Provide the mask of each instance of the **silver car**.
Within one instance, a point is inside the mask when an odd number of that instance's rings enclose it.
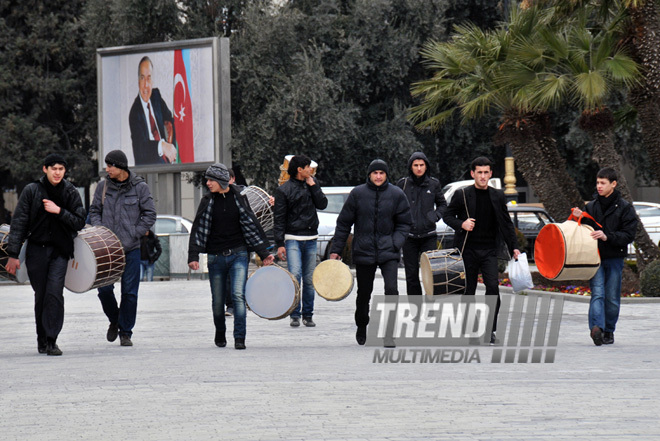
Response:
[[[328,200],[328,206],[323,210],[317,210],[319,220],[317,248],[317,252],[318,260],[324,260],[328,258],[330,250],[328,246],[334,236],[335,232],[337,218],[349,194],[354,187],[347,186],[345,187],[323,187],[322,189]]]

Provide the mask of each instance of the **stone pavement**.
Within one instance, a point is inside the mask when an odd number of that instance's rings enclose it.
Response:
[[[645,440],[660,439],[660,333],[657,326],[660,303],[623,304],[614,346],[595,347],[589,339],[586,318],[588,304],[566,301],[554,364],[490,364],[489,348],[480,348],[482,363],[422,363],[374,364],[374,347],[358,347],[354,338],[353,312],[355,292],[339,303],[316,298],[316,328],[290,328],[288,320],[268,321],[248,313],[247,351],[235,351],[232,338],[227,349],[214,346],[208,281],[178,281],[142,283],[140,290],[138,321],[133,335],[134,347],[127,348],[105,341],[107,322],[95,293],[77,294],[66,292],[66,321],[58,342],[65,354],[60,358],[37,354],[33,315],[33,295],[29,285],[0,284],[0,440],[516,440]],[[376,293],[382,293],[382,279],[376,279]],[[405,293],[405,282],[400,280],[400,291]]]

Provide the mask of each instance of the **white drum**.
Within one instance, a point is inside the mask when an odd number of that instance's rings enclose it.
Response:
[[[26,283],[29,279],[27,271],[27,266],[25,262],[26,246],[26,242],[24,242],[19,253],[20,269],[17,270],[15,275],[9,273],[6,268],[9,257],[5,248],[8,246],[8,239],[10,228],[9,224],[2,224],[0,227],[0,277],[2,277],[20,283]]]
[[[246,284],[245,297],[246,302],[251,311],[260,317],[271,320],[278,320],[287,317],[298,306],[300,299],[300,288],[298,284],[291,273],[281,267],[270,265],[258,269],[253,273],[249,277]]]
[[[354,285],[354,279],[349,267],[341,261],[333,259],[328,259],[317,265],[313,273],[313,284],[316,291],[320,296],[329,301],[338,301],[342,300],[348,296],[352,290]]]
[[[65,287],[74,293],[83,293],[92,289],[113,284],[121,278],[125,265],[125,258],[122,244],[115,234],[104,226],[86,226],[74,240],[74,257],[69,260],[65,281]]]

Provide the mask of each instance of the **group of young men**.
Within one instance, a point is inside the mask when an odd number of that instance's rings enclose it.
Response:
[[[456,192],[448,206],[442,194],[440,182],[431,176],[429,160],[422,152],[415,152],[408,161],[408,175],[395,184],[390,183],[388,165],[378,158],[368,165],[366,182],[351,191],[338,217],[330,258],[339,259],[353,229],[352,255],[356,270],[357,290],[355,317],[357,344],[365,344],[375,272],[380,267],[385,295],[398,295],[397,271],[402,249],[408,295],[422,295],[419,277],[419,255],[437,247],[436,224],[442,218],[455,232],[453,245],[461,251],[464,263],[467,295],[475,295],[480,272],[488,295],[498,296],[491,343],[495,343],[499,300],[497,260],[516,258],[520,255],[514,226],[508,213],[504,193],[488,185],[493,165],[486,157],[479,157],[471,162],[471,175],[475,183]],[[51,154],[44,159],[42,179],[27,186],[19,199],[10,230],[7,271],[13,274],[20,265],[18,255],[23,241],[29,239],[26,260],[30,281],[34,290],[38,351],[50,355],[63,354],[55,342],[62,327],[64,309],[63,288],[67,260],[73,256],[73,238],[85,224],[85,211],[75,187],[64,179],[67,161],[58,154]],[[246,327],[245,289],[250,252],[255,251],[266,265],[273,264],[275,256],[268,251],[269,241],[240,186],[234,185],[229,168],[217,162],[205,171],[207,193],[200,202],[189,239],[188,264],[193,271],[199,269],[199,253],[207,253],[216,346],[227,346],[224,306],[227,297],[232,297],[234,321],[233,337],[235,349],[245,349]],[[105,157],[107,178],[97,187],[88,217],[90,224],[106,226],[119,237],[124,248],[126,265],[121,281],[121,304],[117,303],[112,285],[99,288],[99,298],[110,323],[106,338],[111,342],[120,337],[121,346],[131,346],[132,330],[135,324],[140,273],[140,240],[156,221],[156,211],[147,183],[129,170],[125,153],[115,149]],[[316,211],[327,207],[328,201],[312,172],[310,158],[299,154],[290,160],[288,171],[291,178],[276,190],[274,205],[274,239],[278,258],[287,261],[288,270],[302,286],[302,299],[290,315],[290,326],[316,327],[313,318],[315,293],[311,276],[315,268],[319,220]],[[589,313],[590,335],[596,345],[612,344],[619,308],[623,259],[627,245],[633,240],[637,221],[631,204],[622,199],[616,188],[617,175],[611,168],[598,172],[597,185],[598,197],[584,208],[601,226],[591,235],[598,243],[603,263],[591,283],[592,295]],[[386,346],[394,346],[394,341],[386,339]],[[574,208],[573,215],[580,216],[581,210]]]

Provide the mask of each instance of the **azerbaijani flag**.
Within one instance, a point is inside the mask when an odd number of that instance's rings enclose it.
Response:
[[[174,118],[177,148],[178,146],[179,158],[181,163],[194,163],[193,111],[191,101],[189,83],[190,49],[176,50],[174,56]]]

